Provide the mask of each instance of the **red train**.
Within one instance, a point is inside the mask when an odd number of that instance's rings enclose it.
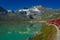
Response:
[[[47,21],[48,23],[57,25],[57,26],[60,30],[60,18],[56,18],[58,19],[49,20]]]

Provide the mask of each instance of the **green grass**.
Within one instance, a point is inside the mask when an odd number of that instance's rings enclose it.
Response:
[[[45,27],[41,30],[41,34],[39,34],[32,38],[32,40],[54,40],[54,38],[56,35],[57,30],[56,29],[53,25],[44,24],[43,26]]]

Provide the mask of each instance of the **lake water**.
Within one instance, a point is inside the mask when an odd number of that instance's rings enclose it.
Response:
[[[39,32],[40,32],[43,27],[41,23],[3,23],[5,22],[2,23],[1,21],[0,26],[0,40],[28,40],[26,39],[30,38],[34,36]]]

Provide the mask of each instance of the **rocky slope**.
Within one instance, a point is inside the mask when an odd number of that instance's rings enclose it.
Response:
[[[54,10],[50,8],[45,7],[40,5],[36,6],[34,6],[30,8],[24,8],[20,9],[15,12],[13,11],[15,10],[7,10],[1,7],[0,8],[0,21],[18,21],[25,20],[23,21],[28,20],[28,21],[31,20],[36,20],[34,21],[39,20],[37,21],[43,20],[47,20],[55,18],[60,17],[59,14],[60,16],[60,10]]]

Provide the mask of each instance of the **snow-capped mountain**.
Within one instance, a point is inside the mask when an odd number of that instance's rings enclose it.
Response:
[[[25,11],[26,13],[26,15],[28,15],[32,14],[32,12],[40,13],[41,12],[38,8],[34,6],[33,8],[24,9],[20,9],[18,10],[19,14],[21,11]]]
[[[32,10],[30,11],[40,12],[40,10],[36,7],[35,6],[29,10]]]
[[[20,14],[26,14],[29,18],[29,15],[33,16],[35,18],[45,17],[53,13],[53,11],[51,9],[44,7],[40,5],[38,6],[34,6],[30,8],[26,9],[19,9],[18,12]]]
[[[7,10],[8,13],[14,13],[14,10]]]
[[[12,12],[12,10],[7,10],[8,12]]]
[[[58,17],[60,13],[60,10],[54,10],[50,8],[48,8],[40,5],[39,6],[34,6],[30,8],[23,8],[23,9],[20,9],[15,12],[14,12],[14,10],[6,10],[6,9],[0,7],[0,15],[6,13],[7,15],[5,15],[5,16],[4,15],[2,16],[3,18],[0,19],[4,19],[4,17],[6,16],[6,19],[8,17],[8,19],[10,20],[10,19],[14,19],[17,20],[18,18],[20,21],[21,19],[35,19],[35,20],[40,20],[40,19],[48,19],[48,18],[54,18],[56,16]],[[56,14],[56,15],[55,14]],[[4,16],[4,17],[3,17]]]
[[[29,15],[30,13],[29,9],[21,9],[17,11],[20,13],[23,11],[24,12],[26,12],[26,15]],[[23,13],[23,14],[24,14],[25,13]]]
[[[37,18],[38,19],[43,17],[47,17],[52,14],[53,14],[54,11],[52,9],[48,8],[45,7],[40,5],[41,6],[34,6],[30,8],[26,9],[21,9],[17,12],[19,12],[19,14],[25,14],[26,13],[27,17],[32,16],[33,18]],[[25,13],[24,13],[24,12],[25,12]]]

